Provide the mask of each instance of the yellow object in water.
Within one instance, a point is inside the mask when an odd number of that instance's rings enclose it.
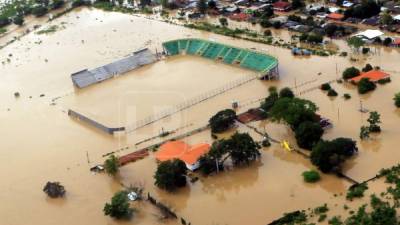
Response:
[[[287,151],[291,152],[293,150],[290,146],[288,141],[284,140],[281,142],[281,146]]]

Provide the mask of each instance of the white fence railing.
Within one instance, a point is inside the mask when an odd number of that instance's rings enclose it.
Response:
[[[208,99],[223,93],[236,87],[240,86],[253,80],[259,77],[255,75],[249,75],[234,81],[230,82],[226,84],[221,87],[214,89],[200,95],[187,100],[171,108],[161,112],[154,115],[149,116],[141,120],[137,121],[133,124],[126,126],[126,133],[128,133],[145,126],[167,117],[173,114],[188,108]]]

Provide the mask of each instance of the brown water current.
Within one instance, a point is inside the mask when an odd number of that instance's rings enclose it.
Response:
[[[126,185],[140,183],[157,198],[173,207],[178,214],[194,224],[265,224],[289,211],[319,206],[326,202],[338,207],[331,207],[332,212],[341,213],[340,207],[345,201],[343,197],[333,197],[345,192],[350,184],[331,175],[323,175],[320,183],[310,185],[303,182],[301,173],[313,167],[308,160],[299,155],[283,151],[279,145],[274,145],[267,149],[262,149],[262,158],[249,167],[233,169],[215,176],[206,177],[171,195],[154,187],[152,178],[156,165],[153,155],[123,167],[119,177],[114,179],[103,174],[93,174],[88,171],[90,167],[104,161],[102,155],[120,148],[130,147],[117,153],[122,155],[160,141],[160,137],[136,146],[137,142],[158,135],[161,129],[172,130],[178,129],[174,136],[205,125],[210,117],[219,110],[229,108],[232,100],[238,100],[240,104],[239,113],[259,105],[259,100],[267,95],[269,86],[290,86],[300,96],[314,101],[319,107],[320,114],[332,120],[335,126],[325,134],[324,138],[351,137],[359,142],[360,153],[346,164],[345,173],[360,181],[374,176],[379,169],[397,164],[400,154],[397,149],[400,113],[393,105],[393,94],[399,91],[400,57],[398,50],[382,48],[373,49],[374,54],[364,57],[355,63],[346,58],[336,56],[299,58],[292,56],[289,50],[198,31],[141,17],[88,9],[78,9],[43,26],[64,24],[65,28],[51,34],[38,35],[32,32],[0,51],[0,61],[11,60],[0,66],[0,117],[2,122],[1,131],[0,175],[3,179],[0,188],[0,224],[14,225],[33,224],[47,225],[128,224],[158,224],[157,211],[146,203],[133,203],[138,210],[137,216],[131,222],[117,222],[103,215],[102,208],[115,192],[121,189],[119,181]],[[123,57],[135,50],[145,47],[159,51],[162,42],[183,37],[197,37],[266,52],[279,59],[281,80],[272,82],[255,80],[203,102],[163,120],[126,135],[109,136],[69,118],[65,112],[70,108],[85,113],[108,125],[119,125],[142,118],[164,107],[178,104],[182,101],[245,76],[249,76],[253,72],[192,56],[173,57],[82,90],[74,89],[69,74],[85,68],[93,68]],[[368,62],[392,74],[392,83],[378,86],[377,90],[365,96],[360,96],[352,85],[332,83],[339,96],[333,99],[315,87],[326,81],[336,80],[348,65],[362,66]],[[380,111],[382,122],[382,133],[367,141],[360,141],[358,137],[360,126],[366,123],[367,114],[359,113],[360,99],[366,109]],[[291,131],[285,125],[266,122],[251,124],[265,130],[275,139],[286,139],[295,144]],[[47,181],[60,181],[67,189],[66,199],[49,200],[41,190]],[[188,143],[211,142],[210,131],[206,130],[185,139]],[[257,141],[262,138],[244,126],[238,126],[239,131],[250,132]],[[350,52],[344,41],[333,41],[340,48]],[[353,97],[346,102],[341,96],[349,92]],[[13,97],[17,90],[22,95],[18,98]],[[280,31],[284,37],[289,34]]]

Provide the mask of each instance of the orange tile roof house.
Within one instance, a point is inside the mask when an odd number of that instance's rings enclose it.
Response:
[[[375,82],[379,81],[380,80],[385,79],[390,77],[390,75],[382,71],[378,70],[372,70],[364,73],[362,73],[358,76],[351,79],[351,83],[352,82],[358,83],[362,78],[368,78],[370,81]]]
[[[335,13],[329,13],[331,14],[327,15],[327,18],[332,20],[336,20],[338,21],[343,20],[344,16],[343,14]]]
[[[200,167],[199,158],[210,151],[210,145],[206,143],[202,143],[191,146],[182,141],[170,141],[160,146],[159,150],[155,154],[156,159],[160,161],[165,161],[175,159],[179,159],[185,162],[187,168],[192,171]]]

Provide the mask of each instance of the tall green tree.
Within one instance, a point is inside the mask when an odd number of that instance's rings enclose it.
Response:
[[[303,121],[295,131],[295,135],[297,143],[300,147],[306,149],[311,150],[314,145],[321,139],[323,132],[323,130],[318,122],[306,121],[304,123]]]
[[[157,169],[154,176],[155,180],[155,185],[160,188],[169,191],[173,191],[180,187],[182,187],[186,185],[186,175],[187,171],[186,166],[184,162],[178,159],[173,159],[175,160],[170,160],[162,162],[158,165]]]
[[[349,38],[347,41],[348,46],[353,49],[357,51],[358,52],[361,47],[365,45],[365,42],[360,38],[356,36],[352,36],[354,37]]]
[[[109,158],[105,160],[104,165],[105,170],[109,175],[114,176],[118,173],[119,169],[119,158],[114,155],[110,155],[110,157]]]
[[[308,100],[297,98],[289,98],[285,97],[280,99],[276,101],[272,108],[270,109],[269,114],[270,118],[275,121],[281,121],[285,122],[290,125],[292,129],[296,129],[302,122],[307,121],[317,121],[315,114],[317,107],[314,103]]]
[[[127,192],[123,191],[122,191],[115,193],[111,200],[111,203],[106,203],[103,210],[104,214],[116,219],[130,219],[133,215],[134,210],[130,207],[129,200],[127,196]]]
[[[253,139],[248,133],[240,133],[236,132],[228,141],[229,150],[228,150],[233,163],[236,165],[248,164],[252,161],[256,159],[260,156],[260,152],[259,151],[260,147]]]

